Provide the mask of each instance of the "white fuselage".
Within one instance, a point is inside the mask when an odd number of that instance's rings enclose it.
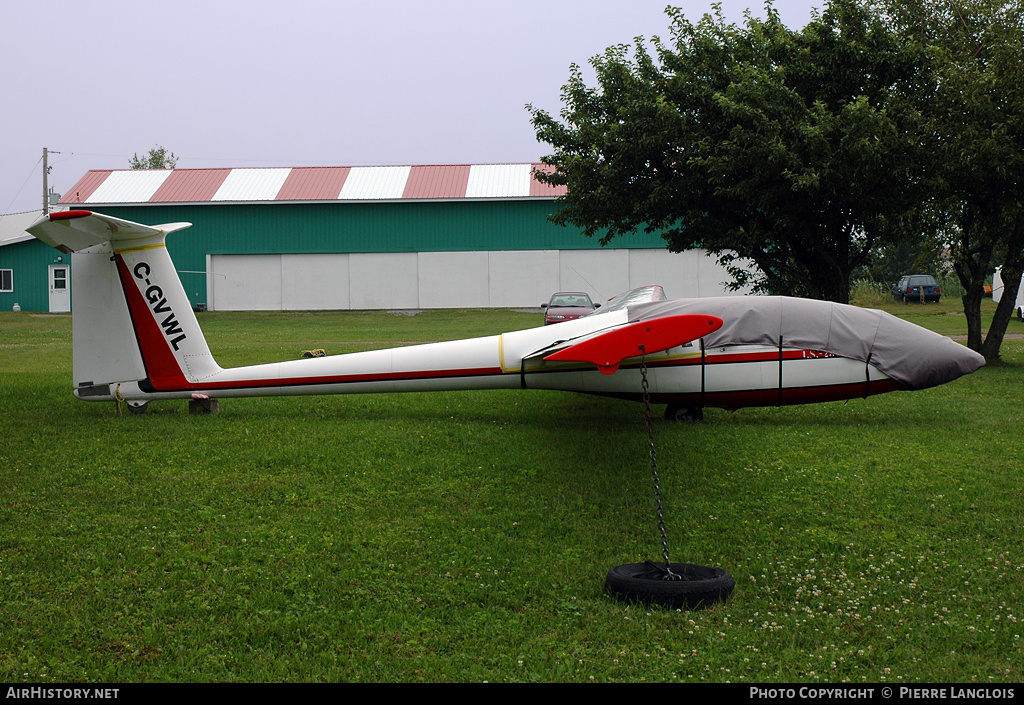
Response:
[[[637,399],[643,395],[641,369],[645,369],[651,401],[683,406],[738,408],[849,399],[899,389],[926,389],[974,371],[985,363],[981,356],[946,338],[879,311],[785,297],[731,297],[667,300],[660,286],[639,287],[609,300],[599,312],[565,323],[478,338],[226,369],[217,365],[165,246],[166,235],[189,226],[186,222],[149,226],[83,210],[47,214],[27,230],[64,253],[74,252],[75,315],[73,321],[75,395],[86,400],[126,400],[135,408],[156,399],[531,388],[562,390]]]
[[[641,357],[626,359],[615,374],[602,374],[593,364],[545,362],[543,356],[570,341],[627,323],[626,310],[597,314],[565,323],[485,337],[225,369],[203,378],[153,384],[121,383],[119,391],[122,398],[140,400],[186,398],[199,394],[217,398],[256,396],[402,392],[516,388],[562,390],[638,399],[641,394]],[[696,342],[645,357],[652,400],[731,408],[865,396],[882,390],[878,384],[890,381],[886,375],[860,361],[805,350],[749,345],[704,349]]]

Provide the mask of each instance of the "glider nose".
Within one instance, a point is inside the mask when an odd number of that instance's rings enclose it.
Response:
[[[887,358],[893,369],[889,375],[912,389],[923,389],[940,385],[976,371],[986,364],[982,355],[951,339],[895,317],[886,315],[880,320],[878,333],[872,355]]]

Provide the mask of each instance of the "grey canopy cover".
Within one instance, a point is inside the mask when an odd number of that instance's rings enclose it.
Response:
[[[830,302],[787,297],[736,296],[656,301],[628,306],[629,320],[643,320],[682,314],[705,314],[721,317],[724,323],[721,329],[703,337],[705,348],[749,344],[786,347],[821,351],[866,362],[911,389],[923,389],[939,385],[975,371],[984,365],[984,358],[979,354],[945,337],[881,311]]]

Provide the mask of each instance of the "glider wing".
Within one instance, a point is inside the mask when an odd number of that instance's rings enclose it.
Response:
[[[686,315],[667,316],[629,324],[606,331],[544,357],[545,360],[558,361],[591,362],[604,374],[613,374],[624,359],[658,352],[685,344],[719,329],[724,321],[718,317],[700,314],[684,314]]]

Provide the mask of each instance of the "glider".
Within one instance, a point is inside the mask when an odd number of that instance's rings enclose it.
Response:
[[[74,253],[75,305],[73,320],[74,394],[85,401],[125,401],[133,411],[142,411],[151,400],[290,395],[513,388],[563,390],[641,400],[641,365],[649,383],[650,401],[669,405],[667,415],[705,407],[738,408],[832,401],[942,384],[981,368],[985,358],[951,340],[880,311],[832,303],[784,297],[731,297],[667,300],[660,286],[642,287],[616,297],[590,315],[560,324],[478,338],[223,369],[215,362],[164,244],[167,234],[190,226],[189,222],[148,226],[84,210],[75,210],[45,215],[27,231],[65,253]]]

